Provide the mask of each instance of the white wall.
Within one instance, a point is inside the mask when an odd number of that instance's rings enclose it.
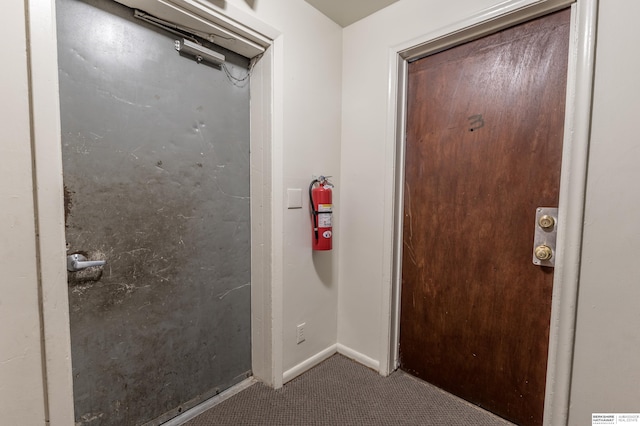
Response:
[[[286,188],[301,188],[303,193],[303,209],[287,209],[285,204],[273,207],[282,210],[283,229],[273,229],[274,234],[282,233],[283,255],[273,261],[282,265],[283,305],[283,369],[285,373],[326,349],[335,346],[337,339],[338,257],[340,249],[334,238],[334,251],[314,253],[310,249],[311,237],[307,190],[313,175],[330,175],[336,186],[334,197],[336,201],[341,190],[340,167],[342,29],[304,1],[296,0],[255,2],[256,10],[252,10],[241,0],[228,1],[283,33],[283,98],[275,101],[283,104],[282,159],[274,162],[276,168],[281,162],[282,187],[277,189],[286,204]],[[298,345],[296,341],[296,325],[305,322],[306,341]],[[338,203],[334,219],[339,222],[343,208]]]
[[[13,41],[5,47],[5,59],[0,70],[0,91],[4,100],[0,105],[0,127],[2,131],[2,139],[0,143],[0,203],[0,321],[0,410],[3,424],[44,424],[45,419],[41,340],[36,250],[29,110],[29,91],[27,71],[26,33],[23,2],[10,2],[4,6],[0,21],[0,29],[3,39]]]
[[[337,238],[335,251],[313,255],[310,250],[308,209],[288,210],[280,203],[281,226],[273,230],[282,236],[282,250],[274,262],[282,266],[284,353],[283,370],[287,371],[337,342],[377,362],[387,355],[381,330],[389,318],[382,318],[383,289],[389,278],[384,261],[390,258],[389,215],[392,201],[383,196],[390,177],[381,175],[394,154],[385,143],[389,82],[389,47],[453,23],[500,1],[496,0],[403,0],[343,30],[301,0],[257,1],[254,12],[241,0],[228,0],[232,4],[283,32],[282,65],[285,71],[281,82],[282,98],[274,100],[283,106],[281,127],[282,151],[274,153],[282,179],[277,199],[284,202],[286,187],[306,189],[312,174],[332,174],[336,183]],[[635,114],[640,108],[637,100],[639,63],[624,38],[637,41],[640,34],[632,18],[640,12],[635,0],[601,1],[592,147],[589,167],[583,264],[579,302],[571,424],[584,424],[590,411],[638,411],[640,338],[637,330],[640,271],[636,259],[640,253],[637,219],[640,215],[636,184],[640,179],[640,151],[635,140]],[[1,26],[6,39],[11,39],[2,70],[2,128],[0,197],[1,201],[0,322],[12,325],[0,329],[0,404],[4,420],[18,424],[39,424],[44,416],[38,314],[29,126],[23,4],[5,6]],[[295,325],[306,321],[306,343],[295,345]]]
[[[343,105],[341,193],[340,203],[343,211],[340,227],[339,315],[338,338],[339,343],[373,360],[369,365],[375,368],[378,362],[384,363],[387,355],[386,336],[381,333],[389,319],[382,317],[384,299],[389,297],[388,292],[392,241],[384,237],[390,234],[392,199],[385,199],[385,193],[393,178],[384,174],[389,162],[393,163],[393,149],[389,149],[387,132],[394,123],[388,123],[390,49],[394,46],[455,23],[500,2],[496,0],[459,0],[454,2],[438,0],[401,0],[396,3],[344,29],[343,40]]]
[[[640,147],[637,136],[637,115],[640,110],[640,61],[631,46],[640,38],[640,30],[634,19],[640,12],[640,5],[634,0],[600,0],[599,13],[594,105],[584,230],[584,239],[577,322],[577,332],[569,424],[574,425],[590,424],[591,412],[640,412],[640,310],[637,305],[640,298],[640,202],[638,187],[640,180]],[[393,152],[385,142],[392,123],[387,123],[390,48],[454,23],[479,11],[503,2],[496,0],[460,0],[453,2],[438,0],[401,0],[382,11],[345,28],[343,36],[343,97],[341,217],[338,328],[338,343],[383,364],[387,355],[386,338],[380,331],[390,319],[382,314],[390,278],[391,222],[392,199],[385,197],[392,177],[380,175],[387,165],[392,164]]]
[[[337,187],[335,198],[339,195],[340,179],[341,86],[342,71],[341,62],[342,29],[308,4],[299,0],[272,2],[257,2],[254,11],[242,0],[229,0],[227,4],[245,12],[279,31],[282,35],[275,60],[282,62],[274,65],[284,71],[275,83],[274,104],[278,109],[274,132],[273,170],[274,180],[274,219],[272,233],[276,245],[273,249],[273,264],[282,282],[273,283],[281,292],[272,296],[281,300],[282,312],[273,312],[277,324],[282,323],[282,348],[273,348],[282,359],[276,360],[281,372],[296,371],[294,367],[327,350],[334,350],[337,339],[337,276],[339,244],[335,243],[333,252],[313,254],[310,248],[310,223],[306,196],[302,209],[285,209],[286,188],[301,188],[304,195],[313,175],[331,175]],[[3,181],[8,183],[5,190],[21,194],[15,203],[24,221],[21,228],[12,228],[10,237],[19,237],[20,244],[35,246],[35,237],[31,187],[28,99],[25,92],[17,95],[26,109],[18,110],[26,126],[19,152],[7,152],[1,159],[16,168],[16,175],[8,175],[9,168],[3,168]],[[25,44],[12,43],[16,50],[17,70],[3,69],[3,80],[11,87],[27,90]],[[20,313],[38,320],[36,281],[30,287],[22,286],[20,291],[32,291],[25,294],[36,298],[28,301],[16,300]],[[3,275],[3,285],[19,277],[35,278],[35,252],[24,258],[33,263],[19,272],[12,270]],[[60,200],[43,198],[42,212],[58,211]],[[296,324],[306,322],[305,333],[306,341],[296,345]],[[10,24],[24,22],[23,10],[17,10],[18,17],[4,15]],[[16,111],[16,104],[3,103],[3,110]],[[12,379],[1,384],[17,389]],[[2,117],[10,122],[17,121],[7,113]],[[4,26],[11,35],[17,31],[11,26]],[[28,354],[40,357],[39,347]],[[339,220],[340,209],[337,205],[336,224]],[[13,249],[15,253],[23,255],[15,245]],[[22,86],[15,84],[20,79],[26,84]],[[48,17],[32,13],[45,21]],[[25,372],[17,368],[17,376]],[[35,369],[31,369],[32,376],[36,378]],[[23,36],[26,29],[18,28]],[[34,334],[37,343],[41,336]],[[12,320],[16,313],[10,312]]]
[[[638,114],[640,110],[640,59],[631,46],[640,39],[640,30],[636,19],[640,14],[640,4],[635,0],[600,0],[599,12],[591,143],[588,173],[580,285],[579,292],[573,380],[569,423],[575,426],[589,424],[592,412],[640,412],[640,296],[640,139],[638,135]]]
[[[334,350],[337,339],[337,289],[338,243],[331,253],[312,254],[310,247],[310,224],[306,197],[303,209],[287,210],[284,204],[287,187],[307,189],[312,175],[329,174],[340,188],[341,56],[342,29],[304,1],[256,2],[256,10],[250,10],[243,0],[228,0],[233,5],[281,32],[274,67],[284,71],[274,83],[274,112],[278,115],[274,126],[273,183],[278,185],[274,193],[273,248],[273,268],[278,270],[281,281],[273,284],[282,291],[273,295],[283,307],[282,312],[273,312],[276,324],[283,323],[283,348],[272,348],[282,358],[274,362],[282,374],[327,349]],[[43,424],[45,420],[44,381],[40,323],[32,169],[33,160],[59,162],[59,149],[46,140],[59,140],[59,124],[50,120],[57,115],[42,107],[56,97],[57,83],[43,60],[55,69],[55,29],[50,8],[55,0],[34,0],[25,4],[12,2],[3,9],[1,30],[9,42],[1,70],[3,99],[1,119],[4,139],[0,148],[0,198],[3,207],[0,211],[0,278],[0,406],[3,422],[10,424]],[[38,223],[47,227],[47,241],[41,242],[43,265],[56,276],[43,277],[42,290],[45,301],[45,318],[50,317],[55,325],[44,332],[53,350],[47,354],[48,363],[56,369],[47,373],[56,383],[49,383],[53,403],[51,425],[68,425],[70,412],[70,390],[68,330],[64,328],[66,314],[54,313],[66,309],[66,288],[56,269],[47,265],[64,264],[64,246],[58,248],[64,227],[61,219],[61,188],[50,184],[38,194],[39,210],[53,217],[40,217]],[[26,4],[30,7],[32,30],[32,83],[38,89],[30,112],[25,9]],[[43,178],[59,182],[58,167],[39,164],[38,169]],[[298,346],[295,341],[296,324],[306,322],[306,341]],[[41,129],[58,129],[43,135]],[[63,330],[58,340],[52,332]],[[36,156],[32,156],[32,143],[37,148]],[[35,124],[31,135],[30,120]]]

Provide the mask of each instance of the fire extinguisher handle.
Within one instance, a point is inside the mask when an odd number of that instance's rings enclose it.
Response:
[[[314,204],[312,195],[313,187],[315,184],[321,182],[317,179],[314,179],[311,183],[309,187],[309,199],[311,212],[313,217],[313,221],[315,239],[317,242],[319,238],[318,231],[318,216],[317,218],[318,212]]]

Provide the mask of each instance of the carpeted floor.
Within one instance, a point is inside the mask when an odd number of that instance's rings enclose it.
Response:
[[[440,426],[459,425],[487,426],[512,424],[500,418],[401,371],[397,371],[386,378],[363,366],[340,355],[336,355],[277,390],[273,390],[259,383],[254,385],[187,422],[186,426],[233,425],[424,425],[436,425]]]

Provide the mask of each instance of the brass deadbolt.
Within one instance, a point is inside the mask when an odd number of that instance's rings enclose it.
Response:
[[[539,219],[538,223],[541,228],[545,229],[549,229],[553,228],[555,224],[555,220],[552,216],[548,215],[544,215],[539,218]]]
[[[536,246],[534,253],[535,257],[540,260],[542,261],[546,261],[550,260],[553,254],[552,250],[549,246],[545,245],[541,245],[537,247]]]

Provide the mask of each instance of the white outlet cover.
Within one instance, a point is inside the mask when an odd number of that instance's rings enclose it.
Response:
[[[298,188],[287,188],[287,209],[293,209],[302,208],[302,189]]]
[[[299,344],[305,341],[306,340],[304,326],[305,328],[306,323],[302,323],[297,326],[297,330],[296,336],[297,344]]]

